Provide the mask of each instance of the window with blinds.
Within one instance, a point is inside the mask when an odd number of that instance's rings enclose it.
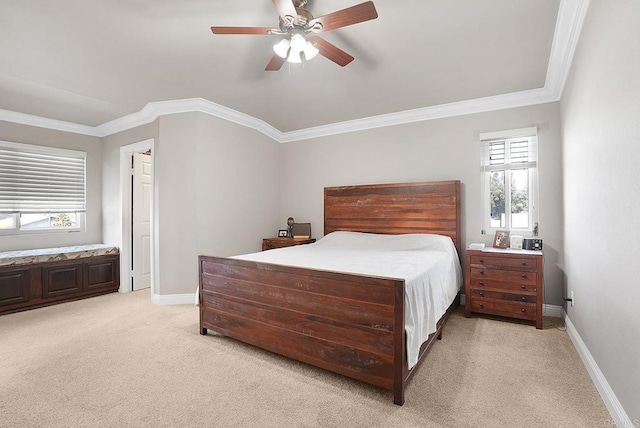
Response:
[[[481,164],[482,178],[482,215],[483,233],[490,233],[498,229],[505,229],[523,232],[533,232],[537,223],[537,208],[536,193],[538,176],[537,163],[537,128],[532,128],[521,129],[481,134],[482,154]]]
[[[85,178],[86,152],[75,151],[0,141],[0,233],[9,234],[27,231],[68,230],[77,230],[83,227],[84,213],[86,209],[86,185]]]

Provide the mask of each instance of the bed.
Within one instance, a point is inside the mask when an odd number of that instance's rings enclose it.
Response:
[[[461,277],[453,294],[449,291],[449,300],[431,326],[431,332],[414,352],[408,346],[408,342],[416,342],[406,330],[406,317],[412,309],[406,308],[407,280],[398,276],[364,274],[355,269],[329,269],[331,265],[297,262],[297,266],[283,263],[292,248],[229,258],[199,256],[200,333],[206,335],[209,330],[264,349],[392,391],[394,404],[403,405],[405,387],[436,339],[442,338],[443,325],[458,303]],[[329,254],[334,243],[353,238],[362,246],[368,246],[367,239],[381,235],[404,235],[403,240],[421,239],[419,234],[434,234],[451,243],[453,259],[459,273],[460,231],[460,181],[442,181],[434,182],[370,185],[324,188],[324,238],[306,248],[307,260],[322,259],[321,254]]]

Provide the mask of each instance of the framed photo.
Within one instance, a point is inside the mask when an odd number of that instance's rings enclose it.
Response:
[[[288,237],[288,230],[284,229],[280,229],[278,232],[278,237]]]
[[[502,231],[498,230],[495,234],[493,243],[493,247],[499,248],[503,248],[505,249],[509,247],[509,240],[510,232],[508,231]]]
[[[511,235],[510,238],[510,248],[513,249],[522,249],[523,245],[523,236],[517,235]]]

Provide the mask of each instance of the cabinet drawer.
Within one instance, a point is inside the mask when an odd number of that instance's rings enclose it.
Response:
[[[535,271],[537,270],[537,261],[533,259],[527,258],[496,256],[475,255],[470,257],[470,262],[472,265],[476,265],[484,267],[494,267],[502,269],[509,269]]]
[[[535,285],[537,281],[537,275],[535,272],[503,270],[472,267],[470,270],[470,280],[477,280],[502,281],[523,284]]]
[[[477,298],[471,297],[471,309],[476,312],[510,317],[517,318],[535,320],[537,315],[536,304],[490,300],[492,299]]]
[[[475,298],[487,298],[514,302],[531,303],[535,304],[537,300],[535,295],[527,294],[521,294],[511,293],[496,291],[490,291],[479,289],[471,289],[471,296]]]
[[[469,284],[471,288],[484,289],[489,289],[506,290],[514,292],[520,292],[537,293],[537,285],[528,281],[522,281],[512,282],[504,281],[483,277],[471,277],[469,280]]]

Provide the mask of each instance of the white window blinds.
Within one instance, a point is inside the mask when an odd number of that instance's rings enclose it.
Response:
[[[482,150],[482,169],[486,172],[490,171],[529,168],[535,168],[537,165],[537,128],[523,128],[525,129],[513,130],[514,134],[499,135],[503,133],[489,133],[481,134]]]
[[[86,152],[50,148],[0,141],[0,213],[77,212],[85,212],[85,174]]]

